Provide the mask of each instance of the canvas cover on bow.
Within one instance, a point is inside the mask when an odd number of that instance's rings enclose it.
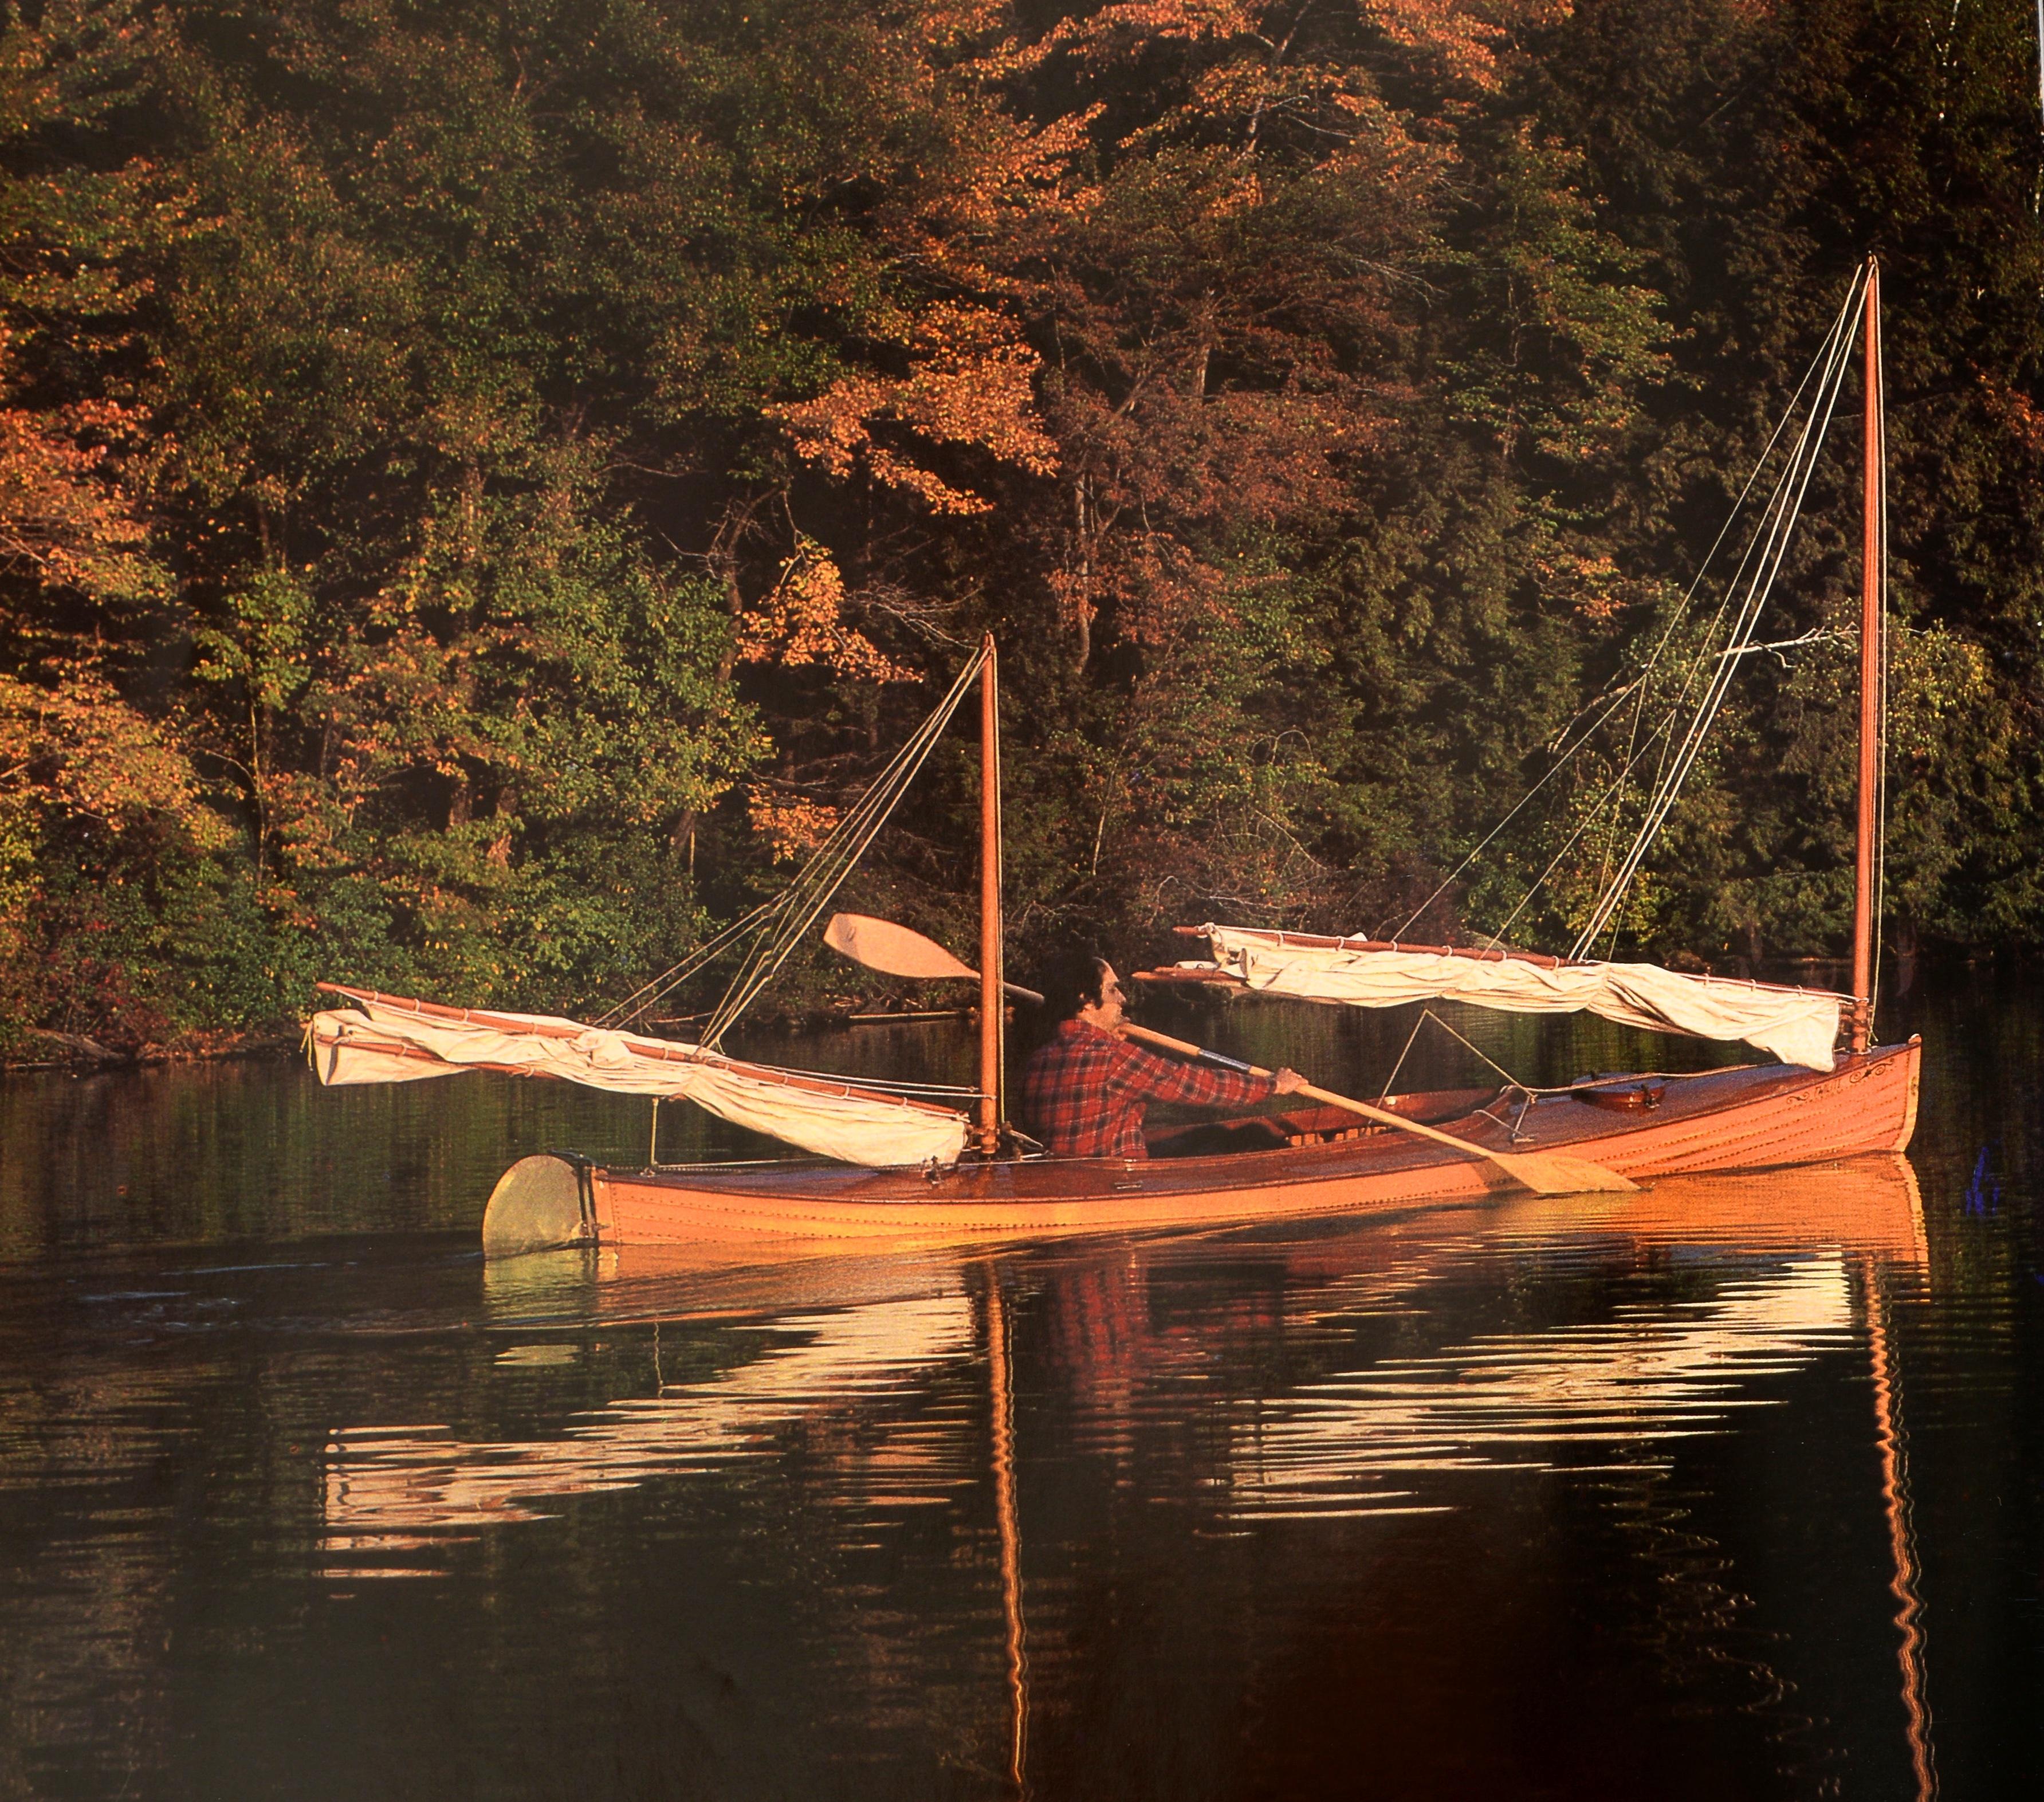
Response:
[[[1366,948],[1364,940],[1311,940],[1276,932],[1210,924],[1200,929],[1212,943],[1212,962],[1185,967],[1224,970],[1258,992],[1356,1006],[1383,1007],[1439,998],[1522,1013],[1589,1011],[1621,1024],[1727,1042],[1742,1041],[1788,1062],[1826,1071],[1832,1068],[1844,997],[1834,993],[1682,974],[1645,963],[1535,962],[1520,957],[1479,958],[1432,949]]]
[[[566,1018],[451,1009],[367,991],[340,990],[353,1005],[317,1012],[311,1023],[308,1047],[318,1080],[328,1085],[419,1080],[482,1068],[508,1074],[555,1078],[612,1093],[689,1100],[720,1118],[826,1157],[872,1167],[955,1162],[966,1143],[966,1120],[955,1109],[809,1075],[736,1062],[686,1044],[590,1027]]]

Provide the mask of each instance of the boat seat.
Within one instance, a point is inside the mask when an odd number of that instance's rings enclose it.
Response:
[[[1151,1158],[1162,1158],[1224,1155],[1273,1150],[1297,1142],[1287,1130],[1288,1120],[1264,1116],[1251,1116],[1234,1120],[1208,1120],[1145,1135]]]

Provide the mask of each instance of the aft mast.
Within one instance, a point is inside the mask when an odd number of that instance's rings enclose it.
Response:
[[[1854,1001],[1850,1044],[1855,1053],[1868,1050],[1873,1038],[1876,861],[1881,782],[1883,601],[1885,573],[1882,393],[1881,385],[1879,275],[1877,259],[1869,259],[1865,285],[1864,324],[1863,523],[1858,797],[1852,980]]]
[[[982,789],[979,1099],[977,1130],[978,1149],[989,1158],[998,1153],[1002,1132],[1003,1053],[1005,1004],[1001,901],[1001,832],[1000,793],[997,660],[993,636],[989,632],[984,640],[981,683]]]

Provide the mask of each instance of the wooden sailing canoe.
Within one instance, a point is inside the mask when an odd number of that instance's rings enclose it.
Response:
[[[867,1240],[933,1246],[1099,1231],[1209,1227],[1291,1216],[1362,1212],[1512,1190],[1499,1170],[1388,1129],[1355,1127],[1351,1118],[1317,1109],[1237,1124],[1235,1135],[1263,1148],[1132,1160],[1039,1158],[878,1170],[821,1163],[620,1168],[551,1152],[521,1159],[498,1181],[485,1213],[483,1247],[493,1257],[559,1247],[678,1244],[770,1254],[776,1247]],[[1759,1065],[1663,1079],[1654,1105],[1624,1107],[1626,1082],[1531,1097],[1509,1089],[1400,1097],[1396,1107],[1491,1150],[1565,1150],[1634,1178],[1776,1168],[1905,1149],[1914,1130],[1919,1084],[1920,1043],[1842,1055],[1832,1071]]]

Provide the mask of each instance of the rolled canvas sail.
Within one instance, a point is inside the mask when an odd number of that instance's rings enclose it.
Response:
[[[1723,1041],[1743,1041],[1791,1063],[1827,1071],[1833,1067],[1842,997],[1832,993],[1689,975],[1646,964],[1589,962],[1546,966],[1518,958],[1487,959],[1431,951],[1362,948],[1360,943],[1286,942],[1285,934],[1211,924],[1201,929],[1212,942],[1214,964],[1260,992],[1365,1007],[1386,1007],[1431,999],[1458,1001],[1505,1011],[1537,1012],[1589,1012],[1623,1024]]]
[[[737,1063],[675,1042],[600,1029],[557,1016],[471,1012],[348,990],[354,1008],[320,1012],[313,1017],[309,1051],[318,1079],[327,1086],[415,1080],[477,1069],[556,1078],[609,1092],[690,1100],[713,1114],[824,1156],[874,1167],[955,1162],[966,1143],[966,1121],[951,1109],[790,1073]]]

